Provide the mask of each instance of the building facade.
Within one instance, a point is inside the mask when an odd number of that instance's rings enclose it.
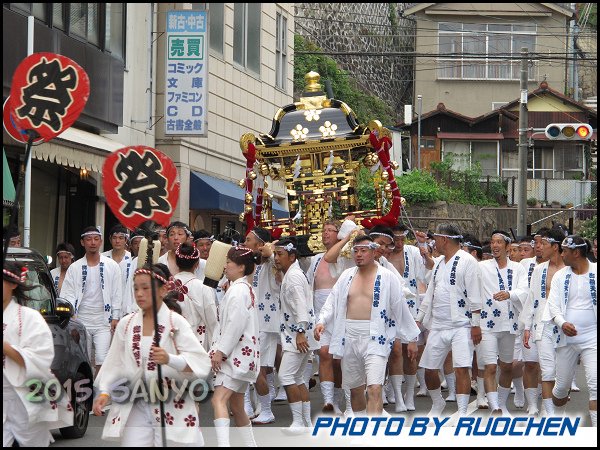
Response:
[[[205,228],[217,233],[230,226],[242,231],[236,202],[217,201],[215,209],[193,209],[195,199],[217,194],[206,189],[206,182],[222,183],[231,197],[242,199],[244,191],[235,184],[243,176],[245,163],[239,144],[240,135],[250,131],[261,132],[269,129],[273,117],[279,106],[292,103],[293,81],[293,4],[287,4],[179,3],[111,4],[3,4],[3,98],[8,98],[14,69],[27,54],[27,15],[35,16],[34,52],[46,51],[66,55],[83,67],[89,75],[91,92],[86,108],[73,126],[52,141],[35,146],[32,152],[31,246],[48,255],[52,254],[57,243],[64,241],[72,242],[79,251],[79,237],[82,227],[96,224],[107,230],[118,222],[106,204],[102,186],[102,166],[107,155],[122,147],[144,145],[158,149],[173,159],[178,170],[181,189],[179,204],[172,219],[189,223],[193,229]],[[201,138],[164,136],[165,54],[164,31],[167,11],[207,8],[209,24],[207,135]],[[24,153],[24,145],[16,142],[4,131],[3,142],[11,175],[16,186]],[[286,199],[283,185],[272,184],[269,189],[276,199]],[[190,190],[192,182],[199,174],[209,178],[194,193]],[[24,210],[20,207],[19,222],[22,231]],[[284,206],[278,206],[279,214],[285,214]]]

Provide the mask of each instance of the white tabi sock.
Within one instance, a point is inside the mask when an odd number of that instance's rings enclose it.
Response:
[[[512,380],[515,388],[515,392],[514,401],[515,406],[520,408],[524,406],[523,405],[525,400],[524,390],[523,377],[518,377],[520,378],[515,378]]]
[[[464,417],[468,416],[467,415],[467,410],[469,402],[470,396],[469,394],[456,394],[456,398],[459,416]]]
[[[592,427],[597,427],[597,411],[595,410],[591,410],[589,411],[592,424]]]
[[[395,399],[395,412],[401,412],[408,411],[406,407],[403,400],[402,388],[402,384],[404,380],[404,375],[390,375],[389,378],[391,382],[394,391]]]
[[[492,412],[493,411],[500,409],[499,404],[499,398],[498,400],[499,395],[497,391],[490,391],[492,392],[487,392],[486,395],[488,402],[489,408]]]
[[[406,408],[410,411],[414,411],[415,409],[414,399],[415,393],[415,387],[417,379],[416,375],[405,375],[406,385],[406,390],[404,398]]]
[[[499,385],[498,388],[498,404],[500,408],[503,412],[503,414],[509,414],[508,412],[507,405],[507,401],[511,391],[511,388],[506,388]]]
[[[218,447],[230,447],[229,432],[230,423],[230,419],[220,418],[222,419],[215,419],[214,422],[215,430],[217,439],[217,443]]]
[[[548,398],[550,399],[542,399],[542,403],[544,407],[545,413],[547,416],[551,417],[555,416],[555,407],[552,398]]]
[[[321,391],[323,398],[324,404],[333,404],[334,398],[334,382],[332,381],[321,381],[320,384]]]
[[[525,388],[525,396],[527,401],[528,407],[528,414],[531,415],[539,413],[538,404],[538,388]]]
[[[433,403],[430,411],[428,416],[440,416],[443,411],[445,407],[446,403],[441,394],[441,387],[433,390],[429,389],[428,391]]]
[[[272,372],[266,374],[266,379],[269,390],[269,394],[272,401],[274,399],[276,395],[276,391],[274,383],[274,373]]]
[[[448,394],[449,396],[456,395],[456,378],[454,372],[445,375],[445,376],[448,388]]]
[[[246,447],[257,447],[254,437],[252,425],[250,422],[248,425],[240,427],[237,428],[242,438],[243,445]]]
[[[303,416],[304,426],[312,428],[313,427],[311,415],[311,405],[310,401],[306,402],[302,402],[302,410]]]

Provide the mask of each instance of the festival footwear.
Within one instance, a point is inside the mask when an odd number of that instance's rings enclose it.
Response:
[[[257,425],[263,425],[270,424],[275,422],[275,418],[272,412],[269,412],[263,411],[255,418],[251,420],[252,424]]]

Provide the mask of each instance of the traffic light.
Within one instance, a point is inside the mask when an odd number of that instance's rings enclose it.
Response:
[[[578,123],[556,123],[554,124],[549,124],[545,130],[545,134],[548,139],[555,140],[570,140],[579,141],[584,140],[586,141],[591,140],[593,131],[592,127],[588,124]]]

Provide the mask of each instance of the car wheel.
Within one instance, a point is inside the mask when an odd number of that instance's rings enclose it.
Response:
[[[91,408],[92,398],[85,398],[85,391],[77,393],[73,392],[71,393],[72,405],[74,413],[73,422],[73,426],[69,427],[61,428],[60,432],[63,437],[69,439],[81,438],[85,435],[88,425],[89,419],[89,415]],[[78,381],[87,379],[88,381],[85,387],[92,387],[87,385],[90,384],[89,377],[78,371],[73,382],[74,387]]]

